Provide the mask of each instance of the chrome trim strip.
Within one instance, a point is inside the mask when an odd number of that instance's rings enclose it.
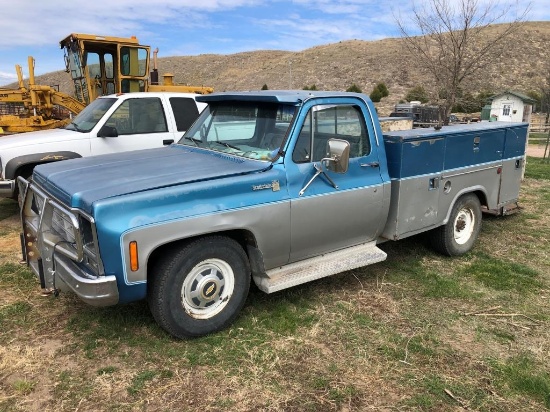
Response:
[[[470,170],[458,173],[447,175],[443,175],[442,174],[441,179],[447,179],[453,177],[464,175],[477,172],[484,171],[488,170],[495,169],[502,166],[496,165],[494,166],[489,166],[484,168],[472,170]]]
[[[361,98],[369,114],[369,122],[370,122],[373,129],[375,135],[375,139],[377,147],[379,147],[380,146],[379,137],[376,126],[374,123],[373,118],[373,116],[368,104],[367,103],[364,99]]]

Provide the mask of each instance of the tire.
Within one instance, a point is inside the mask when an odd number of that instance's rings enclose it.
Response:
[[[479,200],[475,194],[467,194],[460,197],[455,204],[452,209],[449,220],[446,224],[433,230],[431,236],[431,242],[434,249],[443,254],[450,256],[459,256],[464,254],[471,250],[478,236],[481,229],[482,219],[481,205]]]
[[[251,275],[248,259],[242,247],[234,240],[219,236],[212,236],[193,241],[158,261],[149,277],[149,285],[147,297],[149,306],[155,320],[163,329],[176,338],[198,337],[222,330],[233,322],[244,305],[249,291]]]

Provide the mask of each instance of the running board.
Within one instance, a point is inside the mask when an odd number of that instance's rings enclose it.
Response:
[[[271,293],[311,281],[360,267],[380,262],[386,260],[387,254],[376,246],[376,242],[372,242],[340,250],[266,271],[267,277],[263,276],[254,276],[254,280],[259,289],[267,293]]]

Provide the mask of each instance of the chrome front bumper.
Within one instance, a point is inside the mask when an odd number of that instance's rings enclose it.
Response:
[[[93,306],[107,306],[116,305],[119,300],[119,294],[115,276],[102,276],[95,278],[82,277],[82,271],[69,259],[61,255],[54,255],[55,263],[55,272],[50,269],[45,270],[42,259],[31,260],[27,258],[28,265],[41,281],[41,284],[47,288],[54,288],[67,291],[69,290],[75,293],[82,301]]]
[[[43,288],[53,288],[73,292],[83,301],[94,306],[108,306],[117,304],[119,300],[119,293],[115,275],[94,274],[84,268],[82,254],[82,243],[77,219],[75,218],[73,227],[75,243],[78,249],[76,252],[65,246],[69,242],[56,236],[51,225],[51,215],[52,209],[59,209],[68,215],[71,214],[71,210],[65,208],[41,190],[20,177],[18,182],[20,191],[24,196],[21,211],[21,221],[22,225],[21,244],[24,259],[32,270],[39,278]]]
[[[14,196],[15,190],[15,181],[13,180],[0,180],[0,197],[3,198],[9,198]]]

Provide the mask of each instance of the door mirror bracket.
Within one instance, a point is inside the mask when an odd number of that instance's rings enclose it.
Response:
[[[302,196],[310,185],[321,173],[336,190],[340,187],[331,179],[323,168],[324,165],[330,171],[340,174],[343,174],[347,172],[349,167],[349,159],[350,145],[348,141],[339,139],[329,139],[327,144],[328,148],[329,157],[321,159],[320,163],[314,163],[314,168],[316,169],[316,173],[312,177],[299,193],[299,196]]]

